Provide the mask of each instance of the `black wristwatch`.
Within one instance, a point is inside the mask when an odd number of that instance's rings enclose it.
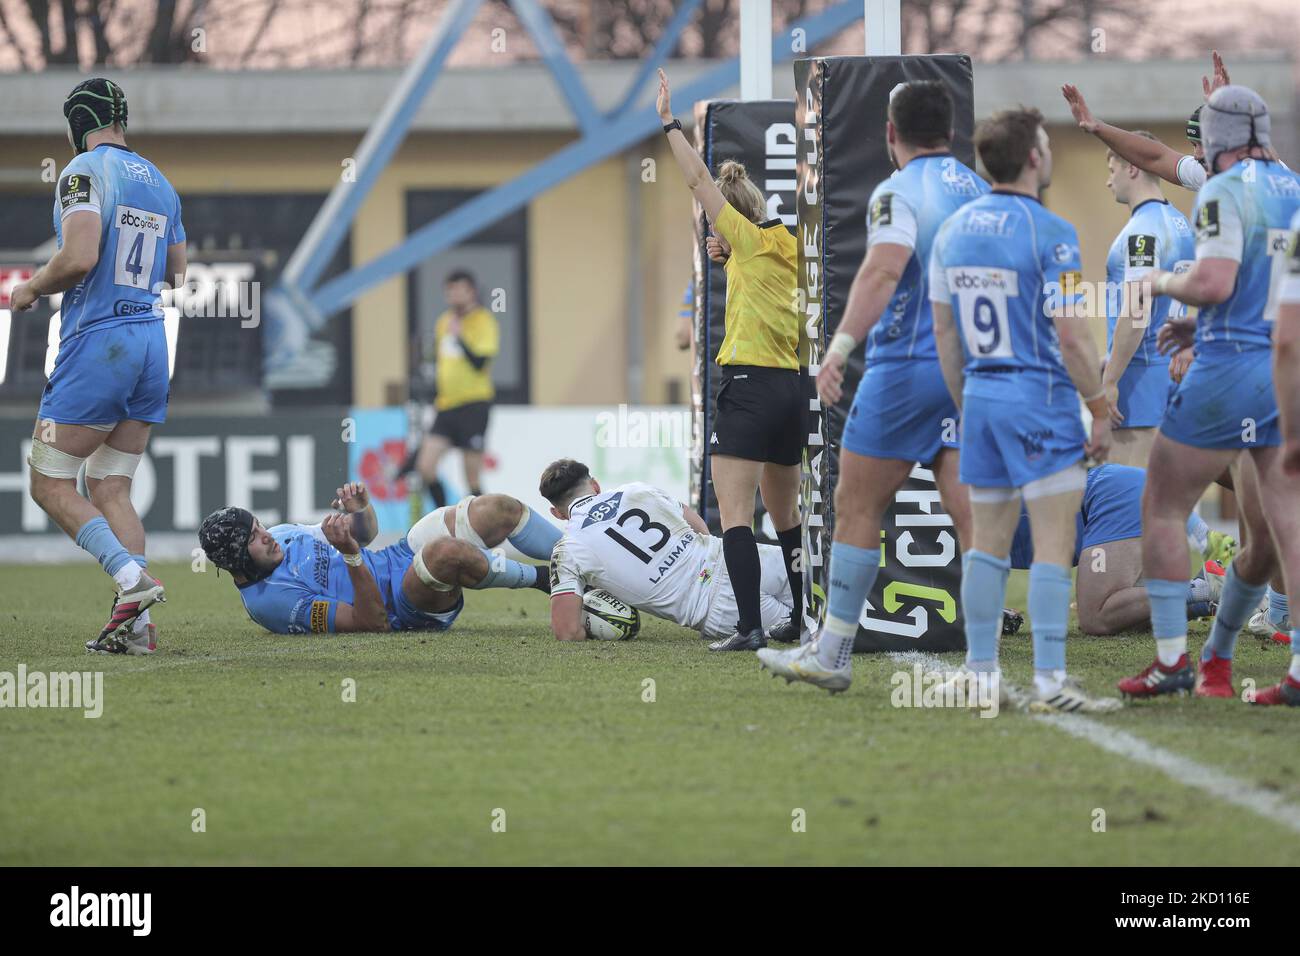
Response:
[[[665,124],[663,128],[665,135],[675,129],[680,130],[684,129],[679,119],[675,119],[671,123]]]

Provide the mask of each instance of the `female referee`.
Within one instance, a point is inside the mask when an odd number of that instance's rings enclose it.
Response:
[[[790,620],[780,622],[769,631],[774,640],[797,641],[802,617],[801,527],[798,500],[805,421],[798,353],[799,316],[796,310],[797,241],[779,219],[766,219],[766,200],[737,161],[723,162],[716,184],[701,157],[684,136],[680,121],[673,120],[667,76],[660,68],[657,107],[674,156],[694,196],[713,225],[710,256],[725,256],[726,283],[725,336],[715,359],[721,374],[714,427],[709,440],[712,478],[723,529],[724,558],[738,610],[737,633],[710,645],[711,650],[755,650],[766,645],[760,609],[760,574],[782,571],[763,567],[753,531],[755,493],[758,489],[778,532],[785,574],[789,577],[794,606]]]

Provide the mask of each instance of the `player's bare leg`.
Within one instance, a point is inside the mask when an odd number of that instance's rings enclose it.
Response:
[[[89,501],[80,494],[77,488],[77,472],[82,461],[94,452],[105,440],[107,433],[87,426],[37,421],[33,433],[33,459],[30,475],[30,492],[33,499],[66,534],[75,539],[79,530],[94,518],[103,518],[102,513]],[[42,453],[37,442],[60,454],[48,466],[39,459]]]
[[[1083,487],[1053,494],[1048,491],[1040,495],[1034,493],[1034,485],[1026,486],[1025,494],[1035,556],[1029,572],[1028,610],[1032,626],[1035,697],[1030,709],[1067,711],[1105,712],[1118,708],[1120,702],[1114,698],[1089,698],[1082,691],[1066,684],[1066,640],[1072,584],[1071,575],[1077,530],[1077,517],[1083,496]],[[1051,483],[1053,476],[1041,481]]]
[[[962,599],[967,645],[966,660],[957,672],[943,674],[941,686],[958,685],[971,705],[986,706],[994,701],[1012,705],[1018,696],[1002,680],[998,659],[998,644],[1002,628],[1002,609],[1010,567],[1009,554],[1021,511],[1021,496],[1019,490],[1008,488],[971,488],[968,497],[971,515],[971,531],[963,554]],[[980,692],[970,696],[966,691],[973,679]]]
[[[461,600],[461,589],[530,588],[549,593],[549,577],[544,567],[524,564],[487,552],[465,540],[446,537],[429,542],[423,546],[403,576],[402,591],[415,607],[421,610],[439,612],[450,610]]]
[[[1080,555],[1076,577],[1076,598],[1079,627],[1083,633],[1093,635],[1112,635],[1131,629],[1145,626],[1150,617],[1150,607],[1145,587],[1142,582],[1141,538],[1130,538],[1106,543],[1087,550]]]
[[[83,463],[100,449],[108,435],[105,431],[82,425],[38,421],[34,429],[31,459],[30,491],[34,500],[82,548],[92,554],[115,580],[118,590],[107,624],[101,630],[98,637],[87,645],[89,649],[120,653],[128,651],[125,641],[135,620],[153,604],[165,601],[164,591],[160,583],[142,571],[95,504],[81,496],[77,488],[77,477]]]
[[[1276,561],[1275,572],[1280,571],[1285,594],[1290,594],[1292,588],[1300,583],[1300,498],[1300,488],[1293,477],[1286,474],[1282,467],[1283,457],[1279,446],[1255,449],[1248,457],[1253,464],[1260,505],[1268,520],[1268,535],[1273,546],[1272,553]],[[1290,632],[1292,651],[1288,673],[1281,683],[1257,693],[1253,703],[1268,705],[1277,704],[1300,706],[1300,654],[1296,651],[1300,642],[1300,629],[1293,628]],[[1248,471],[1243,467],[1243,478]]]
[[[1159,433],[1152,447],[1142,506],[1143,559],[1153,632],[1157,643],[1157,659],[1139,674],[1119,682],[1120,692],[1133,697],[1149,697],[1169,693],[1181,693],[1191,689],[1197,678],[1186,653],[1187,618],[1186,595],[1186,531],[1188,517],[1205,490],[1239,457],[1237,449],[1203,449],[1179,443]],[[1225,580],[1225,597],[1229,587]]]
[[[118,423],[104,443],[86,463],[86,484],[92,504],[103,514],[113,532],[142,570],[147,570],[145,529],[130,499],[134,470],[148,443],[152,425],[146,422],[127,420]],[[131,624],[130,635],[122,638],[128,653],[137,654],[151,653],[156,649],[157,631],[147,607]],[[98,639],[87,645],[89,649],[113,651],[113,647],[97,647]]]
[[[1157,429],[1145,428],[1120,428],[1112,429],[1112,444],[1106,460],[1111,463],[1146,469]]]
[[[803,582],[802,529],[799,505],[799,495],[801,480],[801,466],[764,463],[760,479],[760,492],[763,504],[773,522],[781,549],[792,600],[791,614],[787,621],[772,628],[767,635],[770,639],[785,642],[800,640],[803,620]]]
[[[489,494],[464,498],[459,503],[442,507],[425,516],[411,528],[406,537],[414,552],[432,541],[444,538],[457,538],[481,548],[496,548],[507,540],[521,553],[536,560],[547,561],[561,533],[548,520],[519,500],[504,494]]]
[[[757,650],[766,644],[762,628],[761,605],[761,568],[756,541],[753,534],[754,502],[761,480],[764,463],[727,455],[713,455],[710,460],[712,479],[718,503],[723,534],[724,558],[739,614],[736,633],[727,639],[709,644],[710,650]]]
[[[972,539],[972,519],[968,487],[960,482],[959,475],[960,455],[958,449],[944,448],[939,453],[933,466],[933,471],[942,506],[953,522],[959,553],[964,552]]]
[[[1226,570],[1223,589],[1209,639],[1202,649],[1196,686],[1198,696],[1235,697],[1231,676],[1231,663],[1238,634],[1266,591],[1268,580],[1277,574],[1278,554],[1269,525],[1273,520],[1262,501],[1256,459],[1251,455],[1240,455],[1234,477],[1243,537],[1246,542]]]

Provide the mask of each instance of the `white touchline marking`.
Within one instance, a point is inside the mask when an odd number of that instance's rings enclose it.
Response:
[[[1156,769],[1175,781],[1252,812],[1296,832],[1300,832],[1300,806],[1287,801],[1277,794],[1247,781],[1150,743],[1129,732],[1108,726],[1101,720],[1081,715],[1063,714],[1034,715],[1030,718],[1130,761]],[[891,652],[890,659],[909,666],[919,663],[928,670],[948,671],[955,668],[937,656],[919,651]]]

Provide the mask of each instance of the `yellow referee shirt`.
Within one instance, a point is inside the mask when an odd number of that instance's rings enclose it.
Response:
[[[499,328],[496,319],[486,308],[479,306],[462,317],[458,336],[450,330],[455,315],[449,309],[439,317],[435,326],[436,360],[436,392],[435,409],[442,411],[475,402],[491,401],[495,394],[491,376],[491,359],[499,352]],[[477,369],[466,355],[466,347],[474,354],[489,359]]]
[[[727,203],[715,221],[715,230],[731,247],[731,254],[725,265],[727,280],[724,338],[716,357],[718,365],[744,365],[791,369],[799,369],[800,316],[796,308],[796,289],[798,260],[796,239],[779,220],[771,220],[759,226],[747,220]]]

